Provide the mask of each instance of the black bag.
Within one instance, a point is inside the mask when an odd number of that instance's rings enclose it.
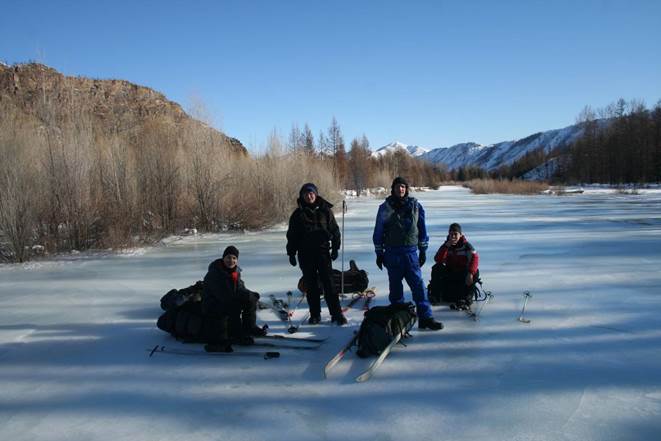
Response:
[[[402,304],[395,304],[387,306],[376,306],[371,308],[365,313],[365,317],[359,329],[357,344],[357,355],[364,358],[373,355],[378,355],[390,344],[394,337],[399,333],[404,338],[416,322],[415,306],[412,302]]]
[[[367,272],[358,268],[354,260],[349,261],[350,270],[344,271],[344,293],[350,293],[361,292],[368,288],[369,281]],[[342,272],[333,268],[331,275],[334,288],[336,294],[341,294],[342,286]],[[308,290],[302,277],[298,281],[298,289],[305,294]],[[323,296],[323,288],[320,284],[320,292]]]
[[[166,311],[179,307],[188,302],[200,302],[204,285],[202,281],[198,281],[193,285],[179,290],[173,289],[168,292],[161,298],[160,303],[162,309]]]
[[[188,342],[214,343],[224,341],[228,339],[228,324],[229,320],[227,316],[219,317],[212,317],[203,315],[201,311],[201,302],[187,303],[179,307],[170,309],[161,315],[157,322],[158,328],[169,333],[177,339]]]
[[[462,303],[467,305],[471,305],[475,299],[475,285],[468,287],[465,283],[467,272],[450,272],[444,264],[435,264],[432,268],[431,279],[428,288],[428,299],[432,305],[437,305],[443,303]],[[479,270],[474,279],[475,281],[479,280]]]

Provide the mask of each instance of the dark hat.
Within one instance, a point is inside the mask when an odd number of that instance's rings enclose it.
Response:
[[[453,223],[449,226],[449,230],[447,231],[451,232],[455,231],[461,234],[462,233],[462,229],[459,223]]]
[[[301,188],[298,195],[302,196],[306,193],[311,192],[316,193],[314,194],[318,195],[318,190],[315,184],[313,183],[305,183]]]
[[[391,186],[391,190],[394,189],[395,186],[401,184],[405,185],[408,190],[409,186],[409,185],[405,178],[398,176],[393,181]]]
[[[239,251],[235,246],[231,245],[226,248],[225,249],[222,256],[223,258],[228,255],[232,255],[236,257],[237,259],[239,256]]]

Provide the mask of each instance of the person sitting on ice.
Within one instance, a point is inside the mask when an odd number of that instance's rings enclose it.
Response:
[[[478,253],[463,234],[460,224],[452,223],[449,227],[448,236],[437,252],[434,259],[436,263],[432,268],[432,277],[429,289],[429,294],[432,304],[439,304],[443,302],[450,303],[453,309],[468,309],[472,302],[474,285],[478,282],[479,272],[478,268],[479,258]]]
[[[256,311],[259,294],[247,289],[241,278],[241,270],[238,265],[239,251],[235,246],[230,245],[224,251],[222,257],[211,262],[204,280],[204,287],[202,295],[202,314],[208,317],[227,318],[227,330],[230,338],[241,343],[248,344],[253,343],[252,336],[262,336],[266,334],[266,330],[256,325]]]

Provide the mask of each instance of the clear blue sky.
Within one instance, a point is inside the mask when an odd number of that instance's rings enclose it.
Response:
[[[523,137],[538,131],[571,125],[584,105],[600,108],[620,98],[641,99],[651,108],[661,97],[661,1],[457,1],[276,1],[37,1],[1,0],[0,5],[0,59],[10,64],[32,60],[43,62],[68,75],[123,79],[156,89],[188,109],[194,96],[203,101],[212,115],[214,125],[243,142],[252,152],[261,152],[268,134],[275,128],[286,137],[293,123],[308,123],[315,135],[327,128],[335,115],[347,141],[366,133],[374,149],[394,140],[426,147],[443,147],[466,141],[490,143]]]

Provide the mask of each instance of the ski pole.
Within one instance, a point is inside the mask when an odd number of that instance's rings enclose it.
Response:
[[[290,318],[289,322],[291,326],[291,319],[302,302],[305,298],[305,293],[303,293],[301,297],[295,306],[293,310],[289,310],[288,314]],[[288,294],[291,294],[291,292],[288,292]]]
[[[489,303],[493,298],[494,297],[491,291],[486,291],[482,290],[484,297],[484,299],[482,300],[480,305],[475,313],[473,313],[473,317],[474,321],[478,321],[481,313],[487,303]],[[482,286],[480,282],[480,287]]]
[[[341,249],[342,247],[341,254],[341,292],[343,295],[344,291],[344,259],[345,227],[345,213],[347,209],[346,201],[347,200],[343,199],[342,204],[342,221],[341,244]]]
[[[530,323],[530,320],[523,317],[528,300],[532,297],[532,296],[529,291],[524,291],[523,295],[524,299],[524,301],[521,313],[517,320],[520,322],[525,323]]]
[[[310,314],[308,311],[301,320],[296,326],[292,325],[287,329],[288,333],[292,334],[297,332],[301,325],[309,318]]]
[[[293,314],[291,310],[292,301],[293,295],[291,291],[287,291],[286,295],[287,297],[287,309],[286,307],[287,313],[287,317],[289,325],[291,326],[291,318]]]

